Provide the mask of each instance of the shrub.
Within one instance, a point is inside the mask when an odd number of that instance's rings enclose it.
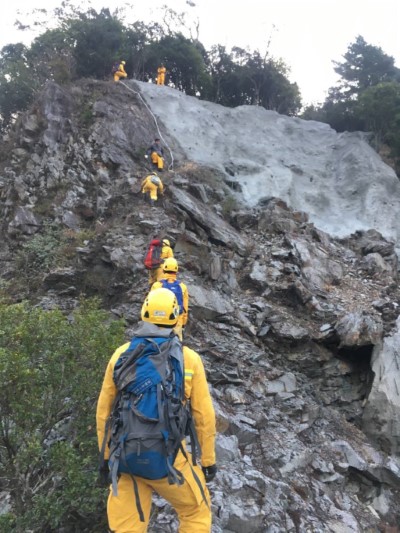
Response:
[[[233,210],[237,209],[238,203],[237,205],[237,200],[231,195],[227,195],[222,204],[222,212],[225,217],[229,217],[231,214]]]
[[[116,347],[123,342],[123,322],[107,320],[107,313],[98,309],[98,301],[85,301],[69,318],[57,310],[47,311],[33,307],[26,303],[9,305],[0,302],[0,373],[2,385],[0,389],[0,469],[1,489],[10,493],[12,498],[12,512],[0,517],[0,530],[37,533],[62,531],[66,533],[105,531],[104,491],[96,486],[98,454],[95,426],[96,403],[107,361]]]
[[[53,223],[46,221],[43,226],[43,232],[35,235],[28,241],[24,243],[17,260],[20,267],[24,267],[28,271],[38,271],[47,270],[53,266],[57,259],[59,251],[64,243],[62,232],[60,228]]]

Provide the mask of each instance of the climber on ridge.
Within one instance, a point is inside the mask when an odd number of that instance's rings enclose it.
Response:
[[[175,332],[179,337],[182,342],[183,330],[187,323],[188,319],[189,296],[187,287],[184,283],[177,280],[177,275],[179,268],[178,263],[175,258],[171,257],[166,259],[162,265],[163,274],[160,280],[154,283],[151,288],[151,291],[160,288],[165,288],[171,290],[175,295],[177,299],[179,307],[179,315],[177,323],[174,329]]]
[[[122,78],[127,78],[127,74],[124,67],[126,63],[125,61],[120,61],[122,62],[117,62],[113,67],[112,72],[114,77],[114,81],[117,82]]]
[[[159,176],[154,172],[145,177],[141,185],[142,190],[142,194],[150,196],[149,201],[151,206],[154,207],[155,202],[157,202],[158,198],[158,193],[163,196],[164,192],[164,187],[162,182]]]
[[[148,149],[145,156],[146,160],[150,156],[151,161],[153,165],[157,170],[162,172],[164,167],[164,151],[159,138],[155,138],[153,143]]]
[[[149,278],[149,284],[151,285],[155,282],[159,280],[163,277],[163,265],[164,261],[170,258],[174,258],[174,253],[171,247],[170,240],[166,238],[162,239],[161,260],[161,266],[154,271],[153,272],[153,279],[151,283]]]
[[[162,62],[159,68],[158,66],[157,73],[157,85],[164,85],[165,83],[165,79],[166,69],[163,63]]]

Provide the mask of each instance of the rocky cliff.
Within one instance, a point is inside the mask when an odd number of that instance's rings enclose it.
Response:
[[[152,84],[137,82],[128,82],[128,88],[140,90],[145,100],[167,127],[169,140],[172,136],[178,140],[185,156],[198,164],[209,166],[223,173],[235,192],[235,197],[249,206],[254,206],[263,198],[277,197],[284,200],[292,209],[305,211],[316,226],[332,235],[344,237],[360,230],[376,229],[386,237],[398,243],[400,235],[400,227],[397,216],[400,206],[400,183],[393,170],[386,165],[366,141],[368,136],[359,132],[339,134],[326,124],[289,117],[254,106],[242,106],[232,109],[186,96],[168,87],[158,87]]]
[[[45,308],[74,309],[81,295],[98,295],[112,315],[126,318],[129,332],[136,325],[142,300],[147,290],[147,276],[142,264],[144,248],[153,235],[169,236],[181,267],[181,279],[188,285],[190,296],[190,321],[184,339],[204,357],[217,413],[219,433],[217,443],[219,473],[212,486],[214,521],[213,532],[359,532],[396,531],[400,520],[400,435],[398,338],[400,334],[396,242],[385,239],[396,235],[374,223],[379,219],[392,227],[398,192],[398,180],[359,136],[338,136],[326,126],[283,117],[253,108],[227,109],[187,97],[168,88],[128,82],[127,86],[87,80],[68,88],[49,84],[29,112],[20,117],[0,148],[0,203],[2,215],[0,264],[1,290],[17,301],[26,298]],[[162,176],[167,189],[164,204],[149,208],[140,195],[140,182],[146,171],[143,153],[155,134],[160,134],[167,146],[169,169]],[[152,532],[176,532],[176,522],[164,501],[158,498]],[[326,229],[347,224],[350,214],[360,225],[349,225],[346,234]],[[274,188],[263,172],[273,159]],[[319,143],[300,133],[291,144],[295,132],[314,131]],[[354,211],[354,205],[364,206],[364,215]],[[363,180],[367,166],[370,178],[367,186]],[[333,152],[343,154],[333,162]]]

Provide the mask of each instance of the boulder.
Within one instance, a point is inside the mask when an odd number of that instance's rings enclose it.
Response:
[[[381,341],[383,332],[383,326],[381,318],[377,315],[371,315],[365,312],[360,311],[356,311],[343,316],[336,322],[335,327],[336,332],[340,339],[340,346],[343,347],[374,345]]]
[[[171,192],[174,200],[200,227],[204,229],[209,236],[210,240],[218,244],[222,244],[236,250],[243,256],[247,249],[247,244],[236,230],[226,222],[216,215],[213,210],[206,205],[200,204],[188,193],[181,189],[175,187],[171,187]]]
[[[10,235],[14,235],[20,232],[26,235],[32,235],[38,231],[41,224],[39,220],[35,215],[30,208],[26,207],[16,207],[14,219],[10,223],[8,227],[8,232]]]
[[[190,287],[190,302],[191,312],[194,319],[214,320],[224,315],[232,313],[234,309],[228,298],[226,298],[213,289],[207,289],[207,288],[192,284]]]
[[[387,452],[396,454],[400,454],[400,360],[399,356],[400,330],[400,317],[396,322],[396,329],[392,334],[384,338],[382,343],[374,347],[371,362],[374,378],[371,391],[363,413],[362,424],[363,429],[371,438],[375,442],[381,443]]]

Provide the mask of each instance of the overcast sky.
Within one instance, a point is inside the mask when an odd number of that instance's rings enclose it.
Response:
[[[152,20],[160,22],[161,7],[166,4],[177,12],[186,11],[189,17],[200,21],[200,41],[208,48],[213,44],[223,44],[229,49],[235,45],[264,53],[270,40],[270,55],[284,60],[291,70],[290,79],[298,83],[304,103],[323,102],[329,87],[335,84],[337,77],[333,70],[332,60],[340,61],[348,46],[358,35],[362,35],[368,43],[381,47],[385,53],[395,58],[396,64],[400,68],[400,0],[148,0],[134,1],[128,3],[135,8],[126,22],[133,22],[135,18],[148,22]],[[19,17],[17,10],[27,11],[31,7],[52,9],[60,4],[60,0],[35,0],[34,4],[28,0],[3,1],[0,23],[0,46],[13,42],[29,40],[29,33],[25,36],[13,28],[14,21]],[[109,7],[111,11],[118,6],[126,4],[123,0],[92,0],[93,8]],[[84,6],[82,1],[77,5]]]

